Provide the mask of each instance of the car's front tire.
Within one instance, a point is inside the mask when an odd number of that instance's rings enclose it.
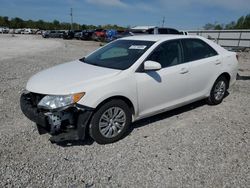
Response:
[[[124,101],[119,99],[115,99],[108,102],[102,105],[94,114],[91,120],[89,130],[90,135],[97,143],[102,144],[106,144],[115,142],[119,140],[125,136],[132,121],[132,115],[131,111],[129,107]]]
[[[220,76],[215,82],[211,90],[210,95],[207,100],[208,104],[212,105],[216,105],[221,103],[223,100],[226,94],[228,87],[229,83],[227,79],[223,76]]]

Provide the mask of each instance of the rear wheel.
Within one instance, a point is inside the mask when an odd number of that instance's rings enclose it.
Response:
[[[228,81],[224,76],[220,76],[215,82],[211,90],[210,95],[207,100],[208,104],[212,105],[216,105],[221,103],[223,100],[226,94],[226,90],[227,92],[229,82]]]
[[[126,135],[127,132],[132,120],[132,115],[130,109],[126,103],[124,101],[120,100],[113,100],[106,103],[97,110],[94,114],[90,123],[90,127],[89,129],[90,135],[97,143],[102,144],[112,143],[119,140]]]

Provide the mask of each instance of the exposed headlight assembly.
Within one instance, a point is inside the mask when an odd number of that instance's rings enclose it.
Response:
[[[83,97],[85,93],[83,92],[84,93],[80,93],[69,95],[48,95],[42,98],[40,102],[38,103],[38,107],[47,109],[51,110],[68,106],[73,104],[77,102]]]

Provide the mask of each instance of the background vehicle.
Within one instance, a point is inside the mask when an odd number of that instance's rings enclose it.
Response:
[[[157,28],[152,28],[147,30],[146,32],[149,34],[179,34],[181,33],[177,30],[172,28],[161,28],[155,27]]]
[[[112,41],[116,39],[116,35],[118,34],[117,30],[111,29],[110,29],[106,31],[106,41],[108,42]]]
[[[14,34],[22,34],[20,33],[24,30],[22,29],[14,29]]]
[[[0,27],[0,33],[9,33],[9,28],[5,27]]]
[[[139,35],[116,40],[82,59],[50,68],[35,75],[28,82],[26,88],[28,92],[21,95],[21,109],[27,117],[38,124],[39,130],[43,129],[55,135],[52,140],[57,141],[63,138],[78,139],[84,139],[86,130],[88,130],[91,137],[100,144],[112,143],[124,137],[132,122],[147,117],[185,105],[205,98],[209,104],[216,105],[222,102],[227,90],[236,80],[238,65],[236,53],[228,51],[208,39],[196,36],[172,35]]]
[[[63,36],[65,32],[66,31],[56,30],[52,30],[50,31],[46,31],[41,35],[45,38],[63,38]]]
[[[37,29],[34,34],[38,35],[42,35],[43,34],[43,30],[41,30]]]
[[[92,40],[99,41],[104,41],[106,37],[106,30],[102,29],[95,29],[92,35]]]
[[[134,27],[130,29],[131,32],[135,34],[179,34],[181,33],[177,30],[172,28],[167,28],[152,26],[136,26],[138,27]]]
[[[91,40],[92,38],[92,36],[94,32],[94,30],[83,30],[83,31],[76,33],[75,36],[76,39],[85,40]]]
[[[22,34],[32,34],[32,32],[33,34],[32,29],[28,28],[26,28],[22,30],[21,33]]]
[[[132,36],[136,35],[129,30],[125,30],[127,31],[119,31],[118,30],[117,35],[114,36],[115,39],[117,39],[130,36]]]
[[[81,30],[67,30],[69,31],[65,31],[63,34],[63,39],[73,39],[74,38],[76,33],[81,32]]]
[[[180,34],[185,35],[189,35],[188,31],[180,31]]]

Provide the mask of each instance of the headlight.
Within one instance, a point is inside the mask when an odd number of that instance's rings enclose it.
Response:
[[[83,92],[84,93],[79,93],[71,95],[48,95],[42,98],[40,102],[38,103],[38,107],[49,109],[55,109],[67,106],[73,104],[77,102],[83,97],[85,93]]]

